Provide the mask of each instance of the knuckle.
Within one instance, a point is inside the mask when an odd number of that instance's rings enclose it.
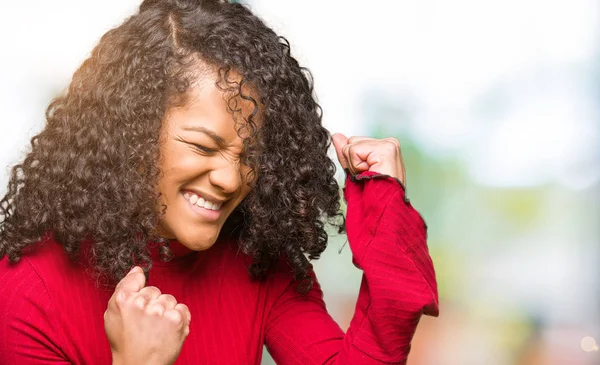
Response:
[[[135,272],[137,273],[131,273],[127,275],[119,281],[120,282],[116,285],[115,290],[121,289],[125,286],[128,285],[145,280],[143,273],[139,273]]]
[[[400,147],[399,142],[396,141],[398,140],[392,139],[394,140],[386,139],[385,142],[385,147],[387,152],[394,153],[399,153],[400,151]]]
[[[389,142],[392,143],[399,148],[400,147],[400,143],[396,138],[390,137],[389,138],[385,138],[384,140]]]
[[[144,272],[135,272],[130,274],[131,275],[133,279],[138,280],[145,280],[145,276]]]
[[[157,287],[153,286],[148,286],[141,290],[146,294],[151,295],[159,296],[163,293]]]
[[[140,308],[144,308],[145,304],[146,306],[147,301],[146,297],[139,295],[141,296],[137,296],[134,301],[134,305]]]
[[[147,306],[145,312],[149,315],[159,315],[163,314],[165,309],[164,308],[162,304],[158,303],[154,303],[152,304]]]
[[[122,308],[124,304],[125,305],[128,298],[127,292],[121,289],[117,289],[114,293],[112,299],[111,300],[113,305],[117,307],[118,308]]]
[[[189,312],[189,309],[187,305],[182,303],[178,303],[176,307],[176,309],[186,312]]]
[[[167,302],[177,302],[176,298],[173,295],[169,294],[163,294],[161,295],[160,295],[159,299],[164,301]]]
[[[351,144],[347,145],[346,151],[348,155],[351,155],[356,148],[356,145],[354,144],[349,145]]]
[[[130,273],[125,276],[121,281],[121,283],[129,281],[136,281],[140,279],[143,274],[144,273],[137,272],[133,272],[135,273]]]
[[[184,303],[180,303],[176,305],[175,310],[179,311],[179,312],[189,320],[191,320],[191,313],[187,305],[183,304]]]
[[[166,316],[171,322],[178,325],[182,323],[183,323],[184,316],[179,311],[175,310],[169,310]]]
[[[355,143],[366,140],[370,140],[373,139],[365,136],[352,136],[348,139],[348,143]]]
[[[151,291],[153,292],[157,292],[159,293],[161,292],[160,289],[159,289],[155,286],[147,286],[146,288]]]

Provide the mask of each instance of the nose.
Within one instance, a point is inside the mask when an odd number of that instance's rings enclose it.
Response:
[[[228,195],[233,194],[239,190],[243,183],[243,174],[239,160],[231,160],[227,158],[222,158],[220,162],[213,167],[209,174],[209,180],[212,185],[218,187],[222,193]]]

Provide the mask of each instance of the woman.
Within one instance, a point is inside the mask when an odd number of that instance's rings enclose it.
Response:
[[[322,126],[320,108],[312,94],[312,80],[290,53],[289,45],[243,6],[215,0],[145,0],[136,14],[104,35],[88,60],[76,71],[67,92],[49,104],[45,129],[31,140],[31,150],[22,163],[13,168],[7,193],[0,203],[0,298],[0,364],[259,364],[264,344],[279,364],[405,364],[412,337],[421,314],[437,315],[437,291],[432,263],[427,252],[425,224],[404,196],[404,169],[397,140],[332,136],[339,161],[348,173],[344,194],[348,207],[344,225],[334,165],[326,153],[332,137]],[[365,271],[354,317],[346,335],[328,314],[309,260],[318,258],[327,244],[326,223],[346,228],[355,266]]]

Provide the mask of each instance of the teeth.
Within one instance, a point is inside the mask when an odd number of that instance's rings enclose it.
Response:
[[[203,198],[198,197],[195,193],[185,192],[184,195],[185,199],[189,201],[190,203],[206,209],[214,210],[216,211],[220,209],[222,205],[222,203],[215,203],[208,201]]]

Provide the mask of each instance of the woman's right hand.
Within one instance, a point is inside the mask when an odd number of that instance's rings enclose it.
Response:
[[[113,365],[133,365],[141,364],[162,365],[174,363],[180,352],[184,341],[189,333],[189,325],[191,318],[190,312],[186,305],[177,302],[173,296],[161,293],[159,289],[151,286],[145,287],[145,276],[142,269],[136,266],[119,282],[109,302],[104,317],[105,331],[110,344],[113,358]]]

